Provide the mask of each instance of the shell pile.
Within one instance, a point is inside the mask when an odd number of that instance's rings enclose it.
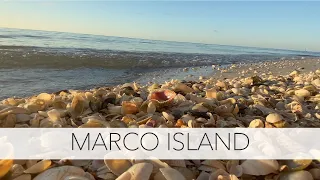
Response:
[[[243,78],[239,77],[231,79],[217,80],[213,77],[209,78],[201,77],[199,81],[182,81],[174,80],[160,84],[155,84],[142,86],[136,83],[129,83],[113,87],[98,88],[86,91],[74,90],[64,90],[52,94],[44,93],[28,98],[10,98],[3,100],[0,106],[0,127],[5,128],[94,128],[100,127],[123,128],[209,128],[222,127],[226,128],[239,127],[257,128],[308,127],[320,127],[320,70],[308,73],[302,73],[295,71],[285,76],[274,76],[270,74],[264,74]],[[315,160],[290,160],[284,161],[266,160],[161,160],[37,160],[0,160],[0,176],[4,179],[25,180],[119,180],[239,180],[307,180],[320,179],[320,163]]]

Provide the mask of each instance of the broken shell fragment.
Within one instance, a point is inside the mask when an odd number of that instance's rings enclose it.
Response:
[[[168,105],[173,102],[174,98],[175,98],[176,94],[174,91],[168,90],[156,90],[158,91],[154,91],[150,93],[149,98],[150,100],[155,102],[156,104],[160,106],[164,106]]]
[[[132,166],[132,163],[130,161],[126,160],[104,160],[105,164],[112,173],[118,176],[119,176],[126,171]]]
[[[125,172],[118,177],[117,180],[126,180],[130,179],[135,180],[149,180],[151,174],[153,169],[153,165],[150,163],[139,163],[135,164],[131,167]]]

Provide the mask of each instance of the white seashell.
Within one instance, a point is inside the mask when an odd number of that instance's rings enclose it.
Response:
[[[33,180],[51,180],[64,179],[65,177],[75,175],[80,176],[84,176],[85,174],[85,173],[82,168],[71,166],[59,166],[61,167],[57,167],[49,169],[43,172],[36,176]]]
[[[51,160],[43,160],[35,164],[29,168],[24,171],[24,173],[30,174],[34,174],[42,172],[49,168],[51,164]]]
[[[154,114],[156,111],[156,106],[154,102],[150,102],[148,103],[147,112],[149,114]]]
[[[119,180],[126,180],[130,179],[135,180],[149,180],[151,174],[153,169],[153,165],[149,163],[137,163],[139,164],[135,164],[131,167],[125,172],[116,179]]]
[[[269,114],[266,118],[266,121],[270,123],[276,123],[283,120],[283,117],[279,114],[275,113],[271,113],[273,114]]]
[[[154,176],[154,180],[186,180],[184,176],[178,171],[172,168],[160,168],[160,171]]]
[[[166,112],[162,112],[163,117],[167,120],[170,121],[174,121],[175,117],[174,119],[174,116]]]

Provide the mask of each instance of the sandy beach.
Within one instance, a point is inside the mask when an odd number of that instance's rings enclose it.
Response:
[[[301,59],[299,60],[285,60],[252,64],[241,64],[222,67],[218,66],[193,68],[179,70],[187,80],[173,80],[156,84],[146,84],[128,83],[112,87],[87,90],[66,90],[50,94],[45,92],[26,98],[9,98],[2,101],[0,105],[0,122],[2,128],[69,128],[95,128],[100,127],[127,128],[185,128],[246,127],[251,128],[320,127],[320,59]],[[299,179],[310,180],[320,178],[320,167],[318,161],[308,160],[290,160],[286,161],[256,160],[247,161],[207,160],[146,161],[138,164],[128,160],[118,160],[116,165],[112,160],[40,160],[21,160],[17,161],[3,160],[0,164],[1,176],[5,176],[4,179],[16,179],[54,180],[60,177],[71,177],[88,180],[101,179],[119,179],[128,180],[125,176],[136,173],[135,168],[148,168],[158,162],[160,169],[152,173],[148,171],[137,171],[139,176],[154,180],[173,179],[201,180],[232,179],[264,179],[295,180]],[[252,169],[246,166],[257,166]],[[193,82],[187,79],[193,77]]]

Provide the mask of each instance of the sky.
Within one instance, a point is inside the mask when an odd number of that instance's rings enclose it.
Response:
[[[0,1],[0,27],[56,31],[126,37],[187,42],[195,42],[215,44],[249,46],[301,50],[320,51],[320,1],[281,1],[165,1],[70,1]]]

